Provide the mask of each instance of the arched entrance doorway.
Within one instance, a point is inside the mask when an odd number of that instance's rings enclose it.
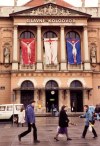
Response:
[[[71,107],[71,111],[74,112],[83,112],[83,96],[82,83],[80,81],[77,80],[73,81],[70,85],[71,90],[70,91],[70,100],[71,102],[70,101]]]
[[[23,103],[25,107],[28,105],[30,100],[34,99],[34,87],[32,82],[28,80],[24,81],[21,85],[21,103]]]
[[[57,82],[56,82],[52,80],[50,81],[48,81],[45,88],[46,100],[46,112],[51,112],[52,110],[52,108],[53,106],[57,108],[57,111],[59,109],[58,96],[58,86]]]

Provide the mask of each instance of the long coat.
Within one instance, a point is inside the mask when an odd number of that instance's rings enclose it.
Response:
[[[59,119],[59,126],[63,128],[65,127],[69,127],[68,126],[69,121],[68,116],[64,110],[62,110],[61,112],[60,110]]]

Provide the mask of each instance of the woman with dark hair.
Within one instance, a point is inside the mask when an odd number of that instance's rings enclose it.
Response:
[[[64,104],[61,108],[61,110],[59,114],[59,127],[58,131],[56,135],[57,136],[53,138],[57,141],[59,141],[58,138],[59,134],[65,134],[67,138],[67,140],[71,140],[73,139],[69,138],[68,133],[68,129],[67,129],[69,121],[68,116],[66,113],[67,110],[65,105]]]
[[[20,124],[21,124],[23,128],[25,121],[25,111],[24,107],[21,107],[20,112],[18,115],[18,126],[17,124],[18,128]]]

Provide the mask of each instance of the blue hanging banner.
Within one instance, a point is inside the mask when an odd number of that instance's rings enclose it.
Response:
[[[71,64],[81,64],[81,50],[80,43],[80,39],[67,39],[66,44],[67,53],[68,59],[68,63]]]

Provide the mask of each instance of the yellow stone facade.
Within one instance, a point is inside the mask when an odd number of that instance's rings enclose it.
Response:
[[[22,96],[28,96],[23,99],[28,101],[30,96],[36,100],[37,112],[43,113],[48,112],[47,106],[48,102],[48,96],[50,100],[50,105],[56,98],[56,102],[58,109],[64,104],[67,105],[68,109],[72,111],[74,106],[76,112],[83,111],[83,105],[86,104],[91,105],[95,105],[100,103],[100,99],[99,95],[100,91],[100,15],[95,18],[95,14],[91,15],[86,13],[87,8],[83,8],[85,12],[81,12],[80,8],[72,9],[74,8],[61,7],[53,3],[49,3],[38,7],[28,8],[28,10],[22,7],[18,8],[16,7],[12,9],[12,7],[7,8],[10,11],[7,13],[2,13],[0,20],[0,104],[13,102],[18,103],[22,102]],[[32,66],[22,66],[20,59],[20,36],[23,31],[28,31],[32,32],[35,36],[36,42],[36,63]],[[44,33],[49,32],[47,31],[51,31],[57,34],[58,40],[58,64],[46,66],[43,59],[43,39]],[[82,63],[79,65],[72,65],[68,64],[66,52],[66,35],[72,31],[78,33],[80,37],[81,41],[81,55]],[[30,89],[30,86],[27,85],[27,88],[23,89],[22,84],[28,81],[32,83],[34,89]],[[47,91],[46,90],[46,86],[48,82],[53,82],[58,86],[54,86]],[[5,48],[8,48],[8,57],[6,60],[5,53]],[[76,85],[78,83],[82,86],[71,86],[71,83],[74,83],[74,80]],[[52,7],[52,10],[56,8],[57,12],[53,13],[51,10]],[[44,13],[44,9],[48,8],[48,13]],[[80,100],[78,96],[81,96],[81,104],[76,100]],[[2,7],[3,12],[6,8],[4,7]],[[91,12],[93,12],[93,8],[91,8]],[[62,13],[58,13],[59,10]],[[57,97],[54,96],[55,93]],[[78,107],[81,106],[81,109]]]

